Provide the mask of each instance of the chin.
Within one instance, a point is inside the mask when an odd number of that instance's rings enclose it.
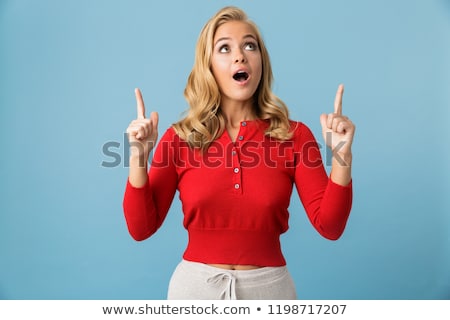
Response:
[[[229,100],[237,101],[241,102],[245,102],[253,99],[253,98],[255,94],[256,90],[235,90],[225,95]]]

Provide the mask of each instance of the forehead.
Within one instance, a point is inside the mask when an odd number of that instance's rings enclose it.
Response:
[[[245,22],[241,21],[230,21],[225,23],[218,27],[215,33],[214,38],[214,42],[222,38],[228,38],[232,39],[235,38],[240,39],[251,34],[256,40],[257,36],[255,31],[251,25]]]

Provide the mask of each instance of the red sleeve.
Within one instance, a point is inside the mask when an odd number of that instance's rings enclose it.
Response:
[[[126,185],[123,202],[123,209],[128,229],[131,236],[138,241],[144,240],[154,234],[162,224],[168,212],[177,188],[177,174],[174,155],[175,145],[175,134],[173,129],[168,129],[155,149],[148,175],[147,183],[143,187],[139,188],[132,186],[128,180]]]
[[[323,165],[320,151],[317,143],[310,129],[302,124],[300,124],[295,133],[297,152],[298,156],[295,177],[295,182],[298,193],[310,221],[316,230],[324,237],[331,240],[337,240],[343,233],[351,210],[352,202],[352,181],[346,186],[342,186],[335,183],[328,176]]]

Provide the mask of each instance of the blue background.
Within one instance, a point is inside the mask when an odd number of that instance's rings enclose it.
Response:
[[[301,299],[450,299],[449,111],[450,95],[450,2],[441,0],[322,1],[61,1],[1,0],[0,8],[0,299],[165,299],[168,281],[184,250],[187,236],[181,225],[182,215],[177,195],[164,225],[155,236],[143,242],[134,242],[127,232],[122,211],[122,200],[127,174],[123,133],[136,114],[133,88],[141,87],[148,110],[159,111],[161,133],[187,108],[182,92],[193,64],[195,44],[202,25],[219,9],[228,4],[239,5],[259,25],[271,54],[275,81],[274,91],[288,104],[293,119],[304,121],[322,143],[319,119],[320,113],[332,111],[335,92],[339,83],[346,84],[343,111],[355,122],[357,129],[354,145],[354,206],[346,231],[338,242],[322,239],[311,227],[295,192],[292,196],[290,230],[281,238],[284,251]],[[117,159],[103,151],[104,144],[121,159],[119,164],[108,168]]]

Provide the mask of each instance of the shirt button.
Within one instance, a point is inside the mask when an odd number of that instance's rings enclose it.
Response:
[[[243,128],[244,127],[247,125],[246,121],[243,121],[242,124]]]
[[[236,151],[234,149],[232,152],[233,157],[234,156],[236,155]]]
[[[235,184],[234,187],[235,189],[239,189],[240,187],[240,185],[239,184]]]
[[[239,168],[234,168],[234,173],[239,173]]]
[[[241,142],[244,138],[243,136],[239,136],[238,138]]]

